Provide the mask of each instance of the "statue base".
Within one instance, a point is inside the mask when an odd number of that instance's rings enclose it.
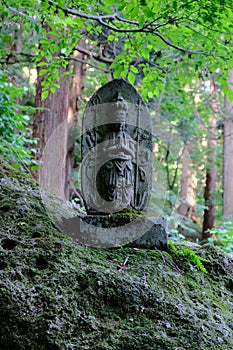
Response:
[[[132,247],[150,249],[157,248],[161,250],[167,250],[168,239],[167,234],[167,220],[163,218],[153,217],[149,217],[145,220],[148,220],[147,225],[151,226],[150,229],[139,238],[128,245]]]
[[[124,216],[118,214],[114,218],[109,215],[87,215],[83,217],[75,217],[71,219],[64,219],[62,222],[62,231],[74,239],[77,243],[93,247],[105,248],[109,248],[125,246],[147,249],[157,248],[163,250],[167,250],[167,220],[162,218],[152,217],[144,218],[146,217],[139,217],[132,220]]]

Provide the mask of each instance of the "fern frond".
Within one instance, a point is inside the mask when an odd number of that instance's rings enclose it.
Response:
[[[171,250],[172,250],[175,255],[179,256],[183,256],[185,257],[191,262],[195,265],[202,271],[206,273],[208,272],[203,264],[203,262],[208,262],[208,260],[204,258],[201,257],[190,249],[186,247],[181,249],[177,248],[173,242],[169,241],[168,243]]]

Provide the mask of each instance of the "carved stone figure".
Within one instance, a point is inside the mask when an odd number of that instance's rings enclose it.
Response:
[[[127,206],[130,204],[133,194],[134,172],[134,167],[133,162],[135,159],[135,149],[134,140],[127,134],[126,127],[127,104],[119,93],[117,93],[116,100],[113,101],[113,111],[114,115],[113,117],[116,123],[108,124],[106,133],[103,137],[103,142],[105,142],[102,155],[100,153],[99,158],[110,159],[102,166],[101,166],[97,174],[97,189],[100,195],[104,200],[109,201],[119,200]],[[97,162],[98,160],[98,154],[97,156]]]
[[[99,214],[119,212],[126,208],[132,208],[140,211],[146,209],[149,201],[151,185],[152,169],[151,151],[152,147],[150,117],[144,102],[133,86],[123,79],[115,79],[98,90],[89,101],[84,114],[83,123],[82,152],[82,190],[85,201],[88,214]]]

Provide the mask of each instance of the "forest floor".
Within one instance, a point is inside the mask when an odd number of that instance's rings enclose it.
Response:
[[[195,349],[200,350],[233,350],[233,259],[218,249],[208,245],[187,248],[191,253],[182,255],[182,247],[177,247],[177,252],[171,248],[166,251],[125,248],[100,249],[81,246],[58,230],[48,216],[42,201],[39,187],[32,179],[12,169],[4,163],[0,163],[0,321],[0,350],[61,350],[65,349],[82,350],[152,350],[156,349],[177,350]],[[199,269],[195,260],[196,255],[206,259],[203,263],[206,272]],[[55,196],[51,196],[51,202],[56,209],[61,201]]]

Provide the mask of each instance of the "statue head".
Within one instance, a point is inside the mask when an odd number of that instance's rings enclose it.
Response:
[[[125,124],[127,115],[128,109],[127,103],[119,92],[118,92],[111,102],[111,111],[113,120],[117,123],[121,124]]]

